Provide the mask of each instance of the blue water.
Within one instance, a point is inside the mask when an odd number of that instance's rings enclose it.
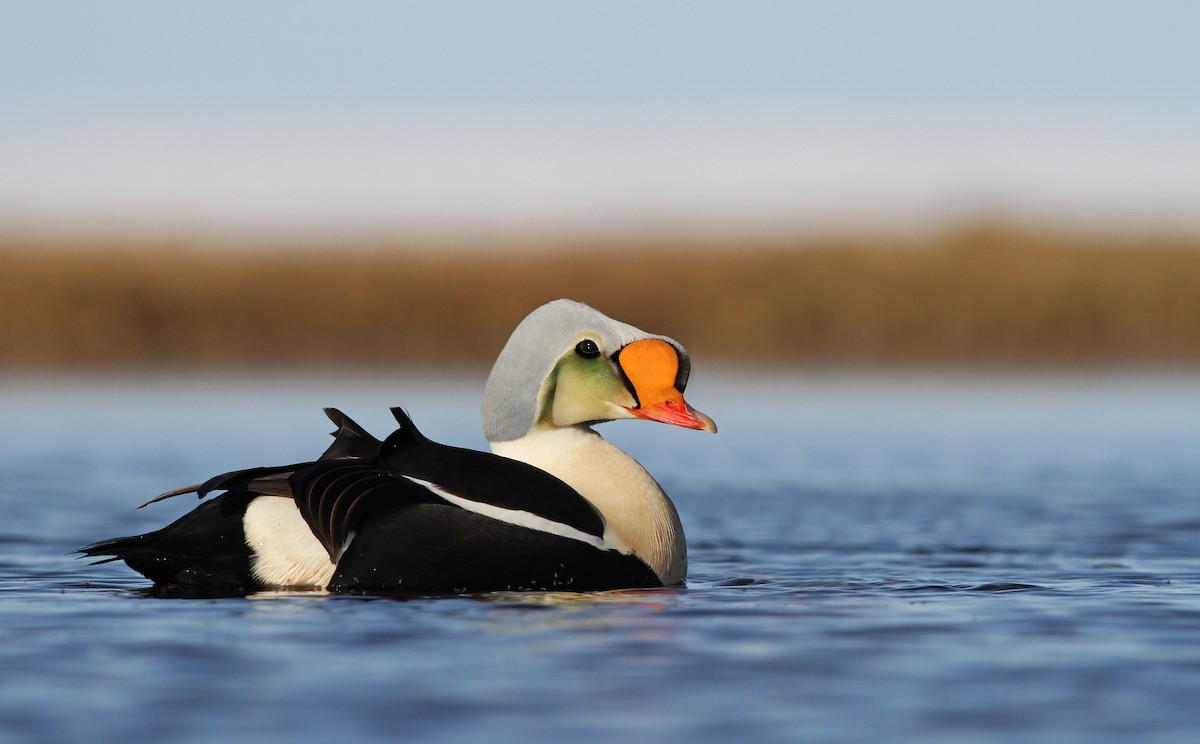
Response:
[[[90,566],[67,552],[92,540],[156,528],[194,505],[182,498],[131,512],[148,496],[228,469],[310,458],[329,441],[321,405],[338,405],[375,432],[389,429],[388,405],[404,404],[432,437],[482,447],[475,411],[483,378],[294,376],[0,380],[0,742],[477,741],[1191,742],[1200,725],[1200,375],[1143,373],[1081,376],[775,375],[696,372],[688,399],[722,426],[717,436],[639,422],[609,423],[602,431],[649,467],[677,502],[689,539],[691,569],[688,588],[586,595],[521,595],[409,600],[275,593],[228,599],[159,599],[144,593],[145,581],[120,565]]]

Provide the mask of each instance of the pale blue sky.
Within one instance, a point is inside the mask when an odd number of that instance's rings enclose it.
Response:
[[[553,2],[329,3],[307,2],[40,2],[0,3],[0,218],[19,226],[171,227],[199,231],[451,230],[503,234],[538,229],[642,229],[683,224],[735,228],[815,228],[861,224],[929,224],[983,213],[1100,224],[1200,228],[1200,2]]]

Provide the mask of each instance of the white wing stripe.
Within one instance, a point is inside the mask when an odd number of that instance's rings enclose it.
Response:
[[[466,510],[511,524],[583,542],[601,550],[620,550],[619,546],[565,524],[557,522],[527,511],[510,509],[466,499],[446,491],[434,483],[406,475],[405,478],[431,491],[447,501]]]

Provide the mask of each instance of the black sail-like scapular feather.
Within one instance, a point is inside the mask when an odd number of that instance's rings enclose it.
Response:
[[[328,418],[339,428],[333,433],[334,441],[324,453],[320,456],[319,460],[345,459],[358,459],[371,460],[378,456],[381,442],[349,417],[337,408],[328,407],[323,409]]]

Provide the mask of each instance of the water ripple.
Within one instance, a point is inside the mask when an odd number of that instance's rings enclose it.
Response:
[[[589,594],[540,593],[439,597],[337,596],[311,592],[265,592],[234,596],[158,592],[120,564],[89,565],[69,553],[88,541],[158,527],[191,504],[130,512],[147,495],[229,468],[308,455],[324,446],[326,430],[314,403],[311,437],[295,412],[312,403],[312,384],[290,392],[285,380],[194,395],[208,386],[87,386],[65,393],[50,386],[6,393],[23,425],[0,430],[0,680],[0,740],[29,741],[396,741],[740,741],[1043,741],[1189,741],[1200,727],[1195,695],[1200,663],[1200,510],[1197,503],[1200,382],[1183,380],[1165,387],[1108,379],[1077,387],[1051,381],[891,386],[802,378],[759,391],[739,381],[713,409],[723,433],[710,440],[664,437],[650,426],[631,430],[627,444],[672,492],[690,538],[688,587]],[[464,424],[455,441],[473,442],[476,390],[439,397],[436,407]],[[398,401],[392,381],[355,388],[356,400],[382,411]]]

